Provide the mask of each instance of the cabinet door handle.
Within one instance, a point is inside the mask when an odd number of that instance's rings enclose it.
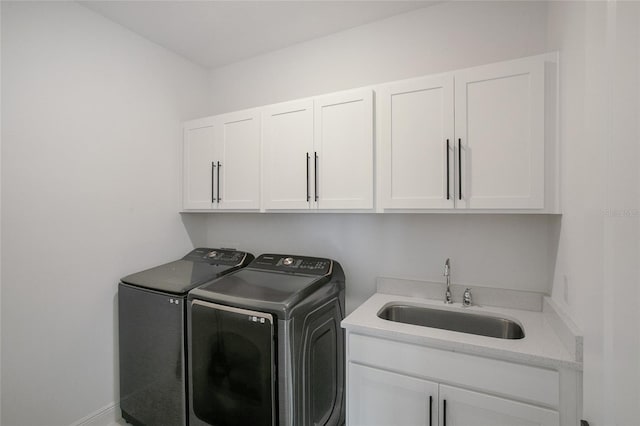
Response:
[[[444,399],[443,402],[443,426],[446,426],[446,413],[447,415],[446,406],[446,399]]]
[[[462,200],[462,166],[461,145],[461,140],[459,137],[458,142],[458,170],[459,196],[459,200]]]
[[[216,164],[213,162],[211,162],[211,201],[212,205],[216,201],[215,196],[215,177],[214,179]]]
[[[217,162],[217,192],[218,198],[217,196],[217,201],[219,204],[221,200],[220,193],[220,175],[221,163],[219,162]]]
[[[433,400],[433,396],[429,396],[429,426],[432,426],[432,410]]]
[[[315,201],[317,202],[319,198],[318,189],[318,165],[319,157],[317,153],[318,152],[314,152],[315,157],[314,170],[314,189]]]
[[[450,201],[450,172],[449,168],[450,156],[450,152],[449,139],[447,139],[446,142],[446,194],[447,192],[446,199]]]
[[[308,152],[306,154],[306,199],[308,203],[310,200],[309,181],[309,164],[310,156]]]

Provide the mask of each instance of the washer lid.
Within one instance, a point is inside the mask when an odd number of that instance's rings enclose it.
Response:
[[[319,286],[328,281],[328,277],[291,274],[245,268],[192,291],[189,297],[221,302],[235,306],[241,306],[260,310],[273,311],[285,314],[295,305]]]
[[[121,279],[123,283],[174,294],[184,294],[195,287],[241,267],[254,257],[243,252],[216,249],[198,248],[186,255],[183,259],[171,262],[129,275]]]

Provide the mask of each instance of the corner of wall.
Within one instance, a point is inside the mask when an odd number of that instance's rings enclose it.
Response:
[[[2,172],[2,107],[2,102],[0,102],[0,425],[2,422],[2,379],[1,381],[2,373],[2,299],[2,226]],[[0,34],[2,33],[2,5],[0,2]],[[2,64],[1,53],[2,49],[0,47],[0,82],[2,81]],[[2,89],[0,84],[0,99],[2,99],[1,93]],[[0,35],[0,40],[3,38]]]

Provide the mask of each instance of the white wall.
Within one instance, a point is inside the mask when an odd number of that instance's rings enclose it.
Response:
[[[118,278],[124,275],[181,256],[193,246],[179,215],[181,121],[203,115],[207,112],[207,72],[72,2],[2,2],[2,322],[2,424],[6,426],[41,426],[68,425],[117,400],[117,334],[114,329],[115,300]]]
[[[638,123],[640,100],[637,89],[640,85],[640,2],[610,2],[608,6],[608,57],[611,64],[606,79],[609,83],[608,91],[611,97],[609,108],[610,119],[606,151],[605,176],[606,188],[604,229],[605,243],[604,283],[605,349],[605,374],[607,378],[605,388],[607,397],[606,424],[630,425],[638,422],[638,407],[640,403],[640,333],[628,333],[628,327],[640,328],[640,305],[637,301],[640,294],[640,208],[640,176],[638,159],[640,152],[640,133]]]
[[[546,16],[546,2],[509,2],[459,1],[439,4],[300,44],[211,71],[211,83],[212,113],[225,112],[377,83],[450,70],[545,52]]]
[[[604,172],[601,158],[604,153],[598,141],[602,136],[602,120],[595,119],[597,105],[592,102],[587,106],[588,91],[603,88],[597,72],[603,54],[604,30],[604,3],[558,2],[549,6],[549,43],[551,48],[560,50],[561,71],[561,107],[562,173],[563,215],[553,291],[554,298],[571,314],[585,334],[584,417],[597,426],[602,424],[604,406],[603,365],[603,309],[602,302],[604,295],[602,286],[604,246],[603,226]],[[564,300],[565,276],[567,284],[568,304]]]
[[[551,279],[548,251],[554,236],[549,218],[542,216],[490,215],[350,214],[256,214],[235,215],[223,214],[212,215],[209,222],[208,243],[213,246],[238,247],[255,254],[266,253],[290,253],[333,258],[341,262],[347,276],[347,311],[351,311],[375,292],[375,277],[383,276],[442,282],[444,260],[450,256],[452,267],[452,279],[453,283],[523,290],[544,291]]]
[[[0,379],[2,376],[2,337],[2,323],[1,319],[2,317],[1,312],[2,300],[1,296],[2,292],[2,242],[2,227],[0,226]],[[0,190],[2,186],[2,140],[2,120],[0,119]],[[0,423],[1,425],[2,413],[1,407],[2,395],[2,387],[0,382]],[[1,190],[0,193],[0,224],[2,223],[2,203]],[[2,9],[0,6],[0,34],[2,34]],[[2,81],[2,55],[0,55],[0,82]],[[0,100],[0,118],[2,115],[2,103]],[[0,84],[0,99],[2,99],[2,89]]]
[[[454,283],[549,292],[555,256],[555,235],[558,219],[544,216],[422,215],[299,215],[291,214],[235,215],[221,214],[209,216],[208,244],[213,245],[234,245],[253,252],[280,251],[334,257],[343,264],[348,275],[347,292],[348,310],[353,309],[375,291],[375,277],[384,275],[441,281],[444,259],[451,257]],[[264,55],[211,72],[212,114],[356,87],[541,53],[546,49],[546,4],[525,2],[448,2],[376,22]]]
[[[553,2],[549,7],[549,47],[561,51],[561,138],[563,142],[562,188],[564,209],[553,288],[553,298],[564,307],[576,321],[585,335],[584,362],[584,417],[593,425],[637,425],[637,408],[640,401],[640,336],[634,331],[640,323],[638,286],[640,282],[639,259],[640,180],[638,174],[639,145],[638,116],[640,73],[639,61],[640,43],[638,29],[640,22],[640,5],[629,2]]]

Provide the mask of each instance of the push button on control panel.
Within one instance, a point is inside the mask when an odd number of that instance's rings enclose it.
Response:
[[[313,259],[315,260],[304,260],[300,266],[301,269],[305,269],[310,270],[319,271],[327,269],[329,265],[328,261],[321,260],[317,260]]]

